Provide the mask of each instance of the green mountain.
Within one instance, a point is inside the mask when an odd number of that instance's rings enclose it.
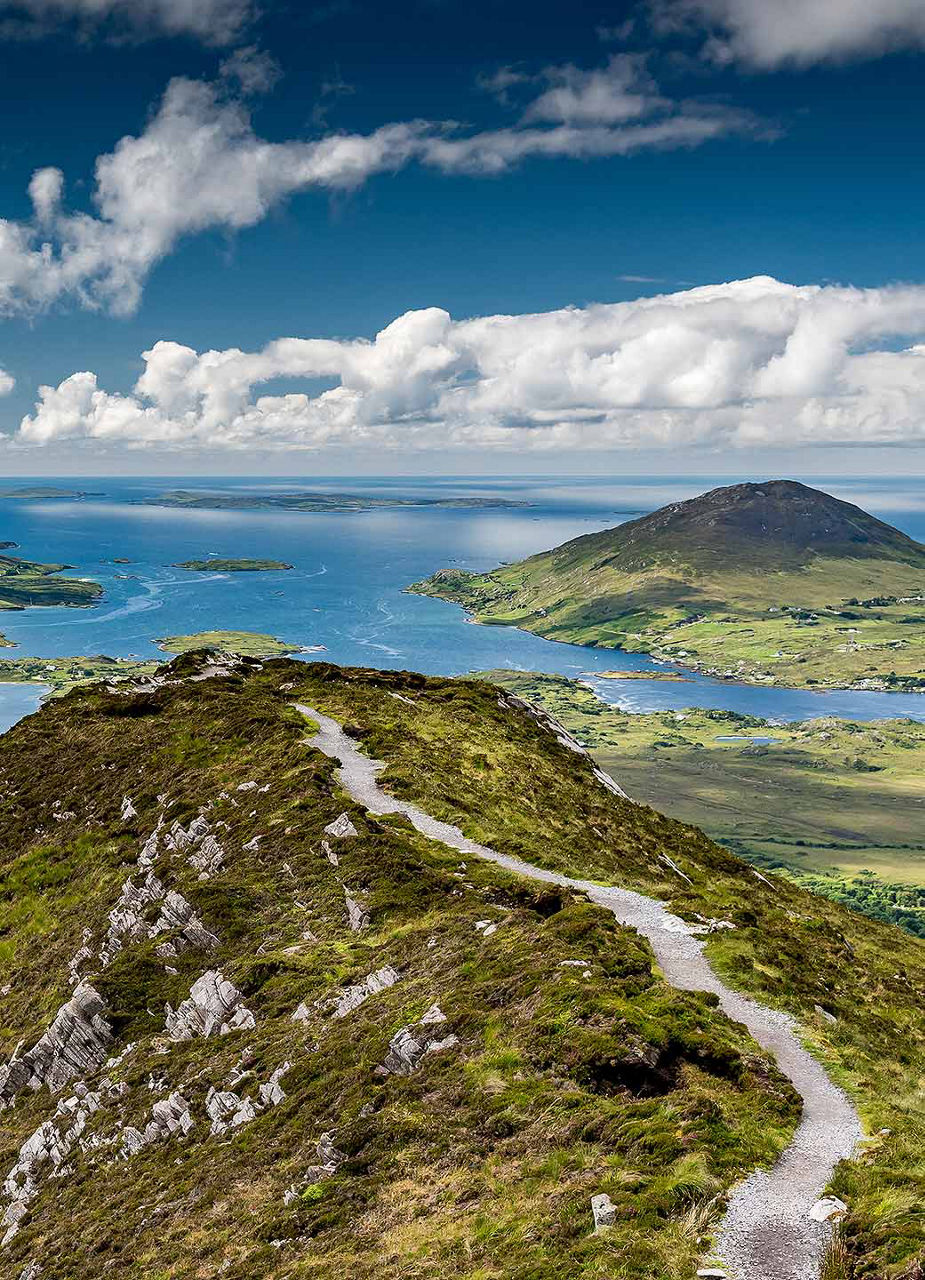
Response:
[[[555,549],[483,575],[443,570],[410,590],[462,603],[481,622],[515,625],[552,639],[650,653],[711,674],[795,685],[860,685],[864,687],[925,687],[925,547],[853,505],[791,480],[723,487],[605,531],[580,537]]]
[[[830,1189],[848,1208],[827,1275],[914,1280],[925,1261],[923,1122],[925,949],[918,940],[752,869],[699,833],[622,797],[557,725],[489,684],[207,653],[183,655],[152,678],[84,687],[48,705],[0,739],[0,1277],[276,1280],[393,1277],[688,1280],[713,1261],[729,1189],[788,1148],[801,1115],[800,1099],[769,1053],[720,1008],[722,997],[672,986],[643,933],[619,923],[593,885],[539,883],[536,876],[585,878],[669,904],[663,939],[698,959],[697,936],[722,983],[796,1019],[804,1041],[854,1099],[871,1138],[835,1171]],[[379,782],[405,809],[377,815],[353,796],[357,770],[339,775],[314,713],[344,726],[365,757],[386,761]],[[466,852],[447,846],[438,820],[422,835],[408,802],[462,830]],[[520,861],[507,869],[479,855],[472,841]]]

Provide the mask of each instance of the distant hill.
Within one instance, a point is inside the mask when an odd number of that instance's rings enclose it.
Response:
[[[854,505],[792,480],[725,486],[609,530],[580,537],[553,550],[482,575],[447,570],[410,589],[462,603],[479,621],[519,626],[555,640],[653,653],[711,673],[798,685],[925,686],[925,546]]]

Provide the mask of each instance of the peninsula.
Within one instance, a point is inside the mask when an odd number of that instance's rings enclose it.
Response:
[[[780,480],[723,487],[605,531],[580,537],[557,548],[483,574],[445,569],[408,590],[460,603],[478,622],[517,626],[556,641],[645,653],[712,676],[751,682],[807,687],[925,690],[925,546],[851,504],[797,482]]]
[[[96,602],[102,594],[102,587],[94,580],[60,577],[63,571],[72,567],[65,564],[42,564],[0,554],[0,610],[19,610],[31,607],[52,606],[88,606]]]

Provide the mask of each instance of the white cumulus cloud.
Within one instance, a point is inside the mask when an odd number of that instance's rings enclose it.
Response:
[[[0,397],[9,394],[15,388],[15,379],[3,369],[0,367]]]
[[[135,447],[317,449],[329,444],[410,447],[574,448],[907,443],[925,442],[925,340],[897,350],[897,338],[925,337],[925,287],[869,289],[791,285],[761,277],[620,303],[457,321],[437,307],[405,313],[370,340],[284,338],[252,353],[236,349],[202,352],[165,340],[144,353],[145,369],[130,395],[103,390],[92,372],[77,372],[56,387],[42,387],[34,413],[23,420],[16,442],[23,447],[78,440]],[[265,385],[276,379],[305,380],[306,390],[273,395]],[[318,391],[318,379],[335,384]]]
[[[740,62],[757,68],[770,69],[789,64],[804,66],[827,61],[836,62],[872,58],[897,49],[925,47],[925,3],[921,0],[651,0],[657,27],[666,32],[704,25],[709,33],[703,52],[718,63]]]
[[[0,315],[38,310],[64,299],[125,314],[136,308],[149,272],[185,236],[215,228],[233,232],[259,223],[273,207],[295,193],[311,189],[342,191],[357,188],[377,173],[396,171],[414,162],[448,173],[498,174],[529,158],[620,156],[651,148],[690,147],[730,133],[755,131],[755,119],[731,108],[671,102],[659,96],[637,59],[615,59],[600,73],[583,73],[572,67],[546,72],[546,89],[514,126],[468,133],[453,125],[416,120],[387,124],[367,134],[330,133],[314,139],[271,142],[256,135],[244,104],[214,84],[181,78],[171,82],[158,109],[141,135],[123,137],[111,152],[97,159],[92,213],[68,211],[64,199],[64,177],[57,167],[40,168],[29,185],[35,217],[23,222],[0,219]],[[254,89],[274,69],[250,50],[225,70]]]
[[[210,45],[227,45],[237,39],[255,14],[251,0],[0,0],[0,18],[6,19],[3,34],[25,36],[45,34],[63,22],[76,22],[80,30],[87,32],[101,29],[117,34],[128,34],[135,38],[151,38],[159,36],[190,36]]]

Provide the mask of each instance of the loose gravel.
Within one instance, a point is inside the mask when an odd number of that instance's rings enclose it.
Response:
[[[383,763],[364,756],[336,721],[300,703],[297,708],[320,727],[308,744],[339,762],[338,778],[354,800],[374,815],[404,814],[421,833],[467,855],[482,857],[526,878],[582,891],[593,901],[611,911],[619,922],[647,937],[666,980],[679,989],[714,993],[727,1016],[745,1025],[755,1041],[771,1053],[803,1099],[803,1117],[790,1145],[769,1172],[757,1170],[733,1191],[718,1235],[717,1250],[730,1280],[817,1280],[830,1228],[808,1217],[839,1161],[850,1157],[863,1134],[858,1115],[845,1093],[832,1082],[819,1062],[802,1046],[794,1020],[728,988],[717,977],[704,953],[704,943],[659,901],[633,892],[561,875],[485,847],[467,838],[459,828],[435,819],[412,804],[384,793],[376,780]]]

